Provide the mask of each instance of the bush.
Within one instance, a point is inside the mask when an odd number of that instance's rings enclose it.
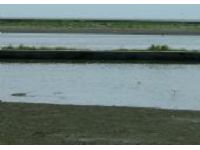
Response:
[[[147,50],[156,51],[166,51],[171,49],[166,45],[156,45],[152,44]]]
[[[9,46],[5,46],[0,49],[2,50],[13,50],[15,48],[11,45],[7,45]]]

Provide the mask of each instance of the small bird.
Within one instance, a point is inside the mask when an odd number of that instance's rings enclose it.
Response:
[[[178,90],[172,89],[173,96],[175,96],[177,91]]]

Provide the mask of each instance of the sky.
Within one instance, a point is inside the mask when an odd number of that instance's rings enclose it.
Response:
[[[197,5],[183,5],[179,4],[175,5],[169,5],[163,4],[165,5],[145,4],[147,5],[141,4],[140,5],[134,4],[122,4],[124,5],[118,4],[109,4],[111,5],[105,4],[106,5],[98,4],[92,4],[94,5],[88,4],[57,4],[59,5],[51,4],[53,5],[47,4],[40,5],[34,4],[29,4],[25,5],[19,4],[0,4],[0,18],[21,18],[19,17],[27,18],[88,18],[111,19],[109,18],[116,19],[183,19],[200,20],[200,5],[196,4]]]

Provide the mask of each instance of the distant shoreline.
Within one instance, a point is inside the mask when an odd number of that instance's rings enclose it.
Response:
[[[113,34],[130,35],[200,35],[200,31],[181,31],[177,30],[171,31],[170,30],[166,31],[148,30],[128,30],[120,30],[108,29],[110,30],[102,29],[78,29],[74,30],[56,29],[22,29],[18,28],[14,29],[13,28],[9,28],[7,29],[1,29],[0,32],[3,33],[76,33],[85,34],[83,33],[89,34],[93,34],[91,33],[98,34]]]
[[[91,33],[114,34],[130,34],[153,35],[151,34],[158,35],[200,35],[200,22],[196,21],[166,21],[144,20],[99,20],[75,19],[67,20],[59,19],[55,20],[43,19],[0,19],[0,32],[7,33]]]

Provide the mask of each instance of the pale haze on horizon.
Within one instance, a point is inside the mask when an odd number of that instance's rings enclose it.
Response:
[[[24,5],[18,4],[19,5],[12,4],[8,5],[0,4],[0,17],[3,18],[83,18],[118,19],[183,19],[200,20],[200,5],[158,5],[150,4],[152,5],[145,4],[135,5],[137,4],[121,5],[113,4],[109,5],[91,4],[93,5],[86,4],[82,5],[82,4],[75,5],[65,4],[60,5],[60,4],[53,5],[47,4],[42,5],[28,4]]]

